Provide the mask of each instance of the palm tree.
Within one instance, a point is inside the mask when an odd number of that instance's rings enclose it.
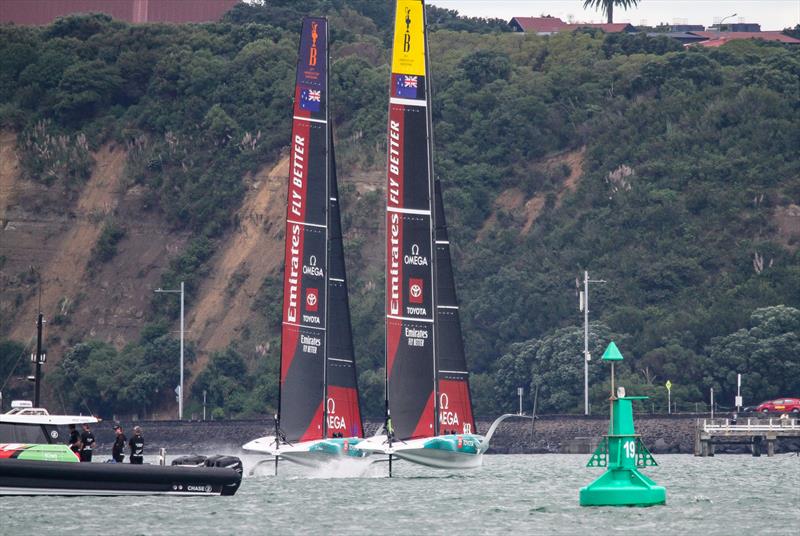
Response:
[[[596,9],[600,9],[603,13],[607,14],[607,20],[609,24],[613,23],[613,9],[616,4],[624,9],[627,9],[632,6],[636,6],[640,0],[584,0],[583,8],[593,7]]]

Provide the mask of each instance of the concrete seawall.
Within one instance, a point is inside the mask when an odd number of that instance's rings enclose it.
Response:
[[[531,435],[531,420],[511,420],[503,423],[493,437],[490,453],[503,454],[542,453],[584,453],[592,450],[597,440],[607,431],[608,418],[603,416],[545,415],[537,418]],[[257,437],[272,434],[272,419],[256,420],[188,421],[156,421],[122,422],[127,436],[131,437],[133,425],[138,423],[143,429],[148,454],[154,454],[162,447],[173,453],[204,453],[221,452],[236,453],[242,444]],[[671,453],[693,453],[697,416],[663,416],[641,415],[636,417],[636,426],[645,443],[654,454]],[[112,422],[106,421],[95,426],[94,431],[98,441],[100,454],[109,453],[113,439]],[[777,445],[777,452],[797,451],[800,445],[785,441]],[[744,447],[719,447],[716,452],[744,452]],[[374,433],[381,423],[367,422],[365,426],[368,435]],[[485,433],[491,421],[479,419],[478,430]]]

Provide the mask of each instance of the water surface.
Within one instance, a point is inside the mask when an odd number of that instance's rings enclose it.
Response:
[[[386,464],[365,468],[354,463],[339,463],[320,470],[310,470],[286,463],[281,465],[279,477],[272,476],[270,466],[261,474],[246,477],[235,497],[0,497],[0,534],[22,535],[79,531],[84,534],[168,535],[183,534],[384,534],[545,534],[550,535],[603,534],[783,535],[800,536],[800,456],[784,454],[772,458],[730,455],[702,459],[687,455],[658,455],[659,466],[644,471],[667,490],[667,505],[647,508],[579,507],[578,489],[600,475],[602,470],[586,468],[587,455],[508,455],[486,456],[481,469],[455,473],[429,469],[402,462],[395,463],[395,478],[386,478]],[[245,454],[246,474],[259,458]]]

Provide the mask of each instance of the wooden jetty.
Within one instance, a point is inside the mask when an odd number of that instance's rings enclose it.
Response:
[[[694,456],[714,456],[715,445],[722,444],[741,444],[750,445],[753,456],[760,456],[765,443],[767,456],[774,456],[774,443],[778,438],[791,437],[800,437],[800,421],[796,418],[783,418],[758,419],[754,418],[740,419],[735,421],[730,419],[698,419],[696,430]]]

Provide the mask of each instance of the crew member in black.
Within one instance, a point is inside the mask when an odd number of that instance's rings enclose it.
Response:
[[[130,464],[142,464],[143,460],[144,440],[139,426],[134,426],[134,434],[128,443],[131,449],[130,460]]]
[[[112,449],[112,457],[115,463],[122,463],[124,459],[124,455],[123,451],[125,447],[126,443],[126,438],[120,425],[115,425],[114,428],[115,434],[116,434],[114,443]]]
[[[88,423],[83,423],[83,431],[80,437],[81,442],[80,459],[81,462],[91,462],[92,458],[93,448],[95,444],[95,438]]]
[[[68,426],[70,434],[68,444],[73,453],[79,453],[81,449],[80,436],[76,428],[76,424],[69,424]]]

